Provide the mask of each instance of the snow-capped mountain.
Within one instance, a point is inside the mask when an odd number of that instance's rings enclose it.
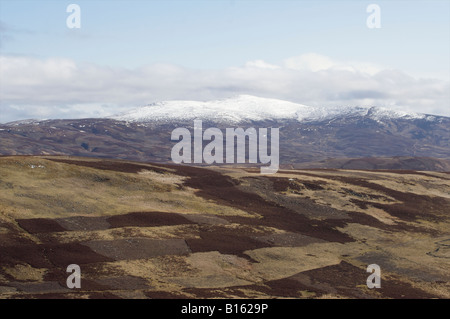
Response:
[[[450,118],[446,117],[404,112],[378,107],[313,107],[286,101],[242,95],[235,98],[205,102],[191,101],[169,101],[156,103],[115,116],[103,118],[68,120],[22,121],[0,125],[0,155],[69,155],[124,159],[153,162],[171,162],[171,149],[176,142],[171,141],[171,132],[178,127],[193,128],[194,119],[204,119],[204,130],[208,127],[216,127],[222,130],[228,128],[263,128],[274,127],[280,129],[280,165],[289,165],[326,161],[319,165],[341,165],[341,160],[378,157],[387,158],[399,156],[408,158],[404,160],[389,162],[396,168],[423,169],[446,169],[433,162],[414,161],[419,157],[429,157],[450,159]],[[364,160],[351,163],[347,168],[355,167],[378,168],[373,160]],[[328,158],[335,158],[340,160],[329,162]]]
[[[166,101],[154,103],[111,117],[110,118],[122,121],[135,122],[170,121],[179,121],[199,119],[221,122],[232,122],[237,123],[251,121],[280,120],[314,121],[318,121],[347,116],[367,116],[372,119],[378,121],[388,118],[392,119],[397,118],[420,119],[428,117],[423,114],[403,112],[379,107],[314,107],[282,100],[257,97],[248,95],[240,95],[233,98],[202,102],[204,101]]]

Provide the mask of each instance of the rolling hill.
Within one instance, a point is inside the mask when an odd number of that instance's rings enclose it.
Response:
[[[450,176],[446,173],[409,171],[327,170],[280,170],[276,175],[262,176],[257,169],[216,167],[205,168],[88,158],[11,156],[0,158],[0,298],[449,298],[449,246]],[[69,289],[66,285],[66,266],[77,263],[81,269],[81,289]],[[368,264],[378,264],[381,268],[381,289],[369,289],[366,285]]]

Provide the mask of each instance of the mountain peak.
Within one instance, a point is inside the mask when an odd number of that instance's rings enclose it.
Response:
[[[248,95],[239,95],[231,98],[218,100],[206,101],[172,100],[153,103],[146,106],[137,108],[127,112],[110,117],[110,118],[123,121],[134,122],[168,121],[179,120],[192,120],[197,119],[221,122],[236,122],[289,119],[301,121],[314,121],[330,119],[334,117],[354,115],[367,116],[378,121],[384,118],[423,118],[426,116],[421,114],[396,111],[384,108],[374,107],[356,107],[352,106],[326,107],[308,106],[279,99],[265,98]]]
[[[236,122],[252,120],[257,121],[257,120],[289,118],[296,118],[296,112],[300,109],[307,109],[308,107],[303,105],[281,100],[264,98],[247,95],[240,95],[226,99],[207,101],[174,100],[158,102],[110,117],[114,119],[135,122],[143,122],[163,120],[191,120],[196,119],[220,121],[221,122]]]

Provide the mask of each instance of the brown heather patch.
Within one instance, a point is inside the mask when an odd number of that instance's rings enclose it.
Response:
[[[67,230],[58,223],[58,222],[52,219],[35,218],[33,219],[21,219],[15,220],[18,222],[19,226],[31,234],[42,233],[61,232]]]
[[[192,224],[194,223],[181,215],[173,213],[157,212],[149,211],[151,212],[134,212],[126,214],[112,216],[107,219],[108,223],[114,228],[124,227],[131,226],[143,227],[162,226],[166,226],[188,224]]]
[[[163,173],[166,171],[152,166],[142,165],[119,161],[113,161],[103,160],[99,161],[95,160],[96,161],[90,160],[91,161],[81,160],[72,160],[53,158],[48,158],[49,160],[62,163],[93,168],[103,170],[107,170],[126,173],[137,173],[143,170],[148,170],[153,171],[159,173]]]
[[[448,207],[450,210],[450,201],[443,198],[436,198],[424,195],[420,195],[408,192],[402,192],[388,188],[378,184],[369,182],[363,179],[343,176],[335,176],[328,175],[319,177],[340,181],[349,184],[365,187],[385,194],[401,202],[401,204],[385,204],[373,203],[372,206],[382,209],[393,216],[405,221],[415,221],[419,219],[429,220],[435,222],[443,221],[441,216],[443,207]],[[365,204],[363,203],[354,201],[362,208],[365,208]]]
[[[209,200],[213,200],[220,205],[225,205],[262,216],[261,218],[249,218],[238,216],[227,216],[226,219],[232,222],[255,226],[259,225],[272,227],[287,231],[296,232],[309,236],[331,241],[335,241],[341,243],[353,241],[353,239],[346,235],[339,232],[336,228],[345,226],[345,221],[341,220],[328,220],[320,221],[316,220],[312,221],[306,217],[277,204],[266,200],[257,194],[245,192],[236,187],[240,182],[214,171],[201,169],[193,167],[177,167],[177,168],[177,174],[186,174],[191,173],[184,185],[198,189],[197,195]]]
[[[239,231],[239,229],[234,229],[216,226],[209,227],[202,227],[199,233],[200,239],[187,239],[186,242],[192,251],[193,252],[200,252],[217,251],[223,254],[233,254],[241,257],[248,258],[248,256],[242,253],[245,251],[271,246],[271,245],[251,237],[251,232],[245,231]]]

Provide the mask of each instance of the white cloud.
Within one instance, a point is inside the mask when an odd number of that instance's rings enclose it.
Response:
[[[204,100],[224,98],[239,94],[249,94],[263,97],[278,98],[309,105],[378,105],[418,112],[450,116],[450,83],[442,80],[414,78],[398,70],[391,70],[365,63],[335,61],[328,57],[315,54],[307,54],[287,59],[279,66],[260,60],[251,61],[240,67],[234,67],[221,70],[198,70],[185,68],[169,64],[159,64],[144,66],[133,70],[121,68],[101,66],[90,64],[78,64],[69,59],[52,58],[43,60],[35,58],[0,56],[0,123],[23,118],[73,118],[105,116],[157,101],[177,99]]]
[[[313,53],[307,53],[309,54],[304,54],[300,56],[294,57],[289,58],[285,60],[285,66],[290,69],[297,70],[307,70],[315,72],[319,71],[324,70],[330,69],[336,65],[332,60],[328,57]]]
[[[253,60],[255,61],[250,61],[245,64],[246,67],[262,68],[267,69],[276,69],[280,68],[280,67],[276,65],[270,64],[262,60]]]
[[[314,72],[330,70],[347,71],[355,73],[359,72],[371,75],[378,73],[381,69],[380,67],[373,64],[368,63],[356,62],[346,62],[333,60],[327,56],[321,55],[314,53],[309,53],[298,56],[289,58],[284,61],[284,66],[289,69],[298,70],[306,70]]]

